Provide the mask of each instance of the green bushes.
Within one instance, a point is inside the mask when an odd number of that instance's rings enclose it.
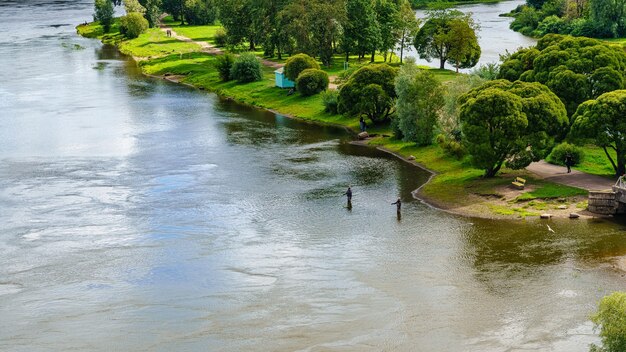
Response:
[[[324,106],[326,112],[333,114],[337,114],[338,112],[338,102],[339,92],[336,90],[326,90],[321,93],[322,102]]]
[[[258,81],[262,80],[263,76],[262,67],[260,62],[254,54],[250,53],[244,53],[234,60],[230,73],[230,78],[236,80],[241,83],[246,83],[251,82]]]
[[[313,58],[308,55],[304,54],[298,54],[289,58],[286,62],[284,70],[285,76],[290,80],[295,82],[302,71],[309,69],[320,69],[319,64]]]
[[[456,158],[460,160],[464,157],[466,153],[461,143],[455,139],[447,138],[444,134],[440,134],[436,136],[436,141],[439,146],[443,149],[445,153]]]
[[[229,81],[231,78],[231,72],[233,65],[235,61],[235,56],[229,53],[225,53],[225,54],[217,56],[214,64],[218,72],[219,76],[222,81]]]
[[[216,46],[221,47],[225,47],[227,44],[228,37],[226,31],[222,28],[218,28],[220,29],[217,29],[214,35],[214,41]]]
[[[600,337],[602,341],[602,348],[592,344],[590,351],[595,352],[620,352],[626,350],[626,293],[622,292],[615,292],[605,297],[600,301],[597,313],[590,317],[596,328],[600,328]]]
[[[304,96],[310,96],[318,93],[323,91],[327,89],[329,84],[329,78],[327,73],[319,69],[306,69],[300,73],[296,81],[296,87],[299,93]]]
[[[550,163],[560,165],[565,165],[565,160],[568,153],[572,158],[573,165],[577,165],[581,163],[584,158],[584,153],[582,148],[566,142],[563,142],[555,147],[550,154],[546,160]]]
[[[132,12],[120,18],[120,32],[128,38],[131,39],[137,38],[139,35],[146,31],[149,25],[147,20],[143,17],[142,13]]]

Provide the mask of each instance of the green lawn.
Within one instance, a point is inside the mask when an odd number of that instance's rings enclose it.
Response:
[[[124,41],[119,44],[120,51],[126,54],[142,58],[157,57],[174,53],[179,54],[184,53],[188,53],[200,50],[200,46],[194,43],[184,42],[171,38],[167,37],[164,32],[157,28],[151,28],[137,38],[129,41]]]
[[[586,145],[582,147],[584,155],[582,162],[572,168],[590,174],[613,178],[615,174],[613,167],[602,148],[592,145]],[[616,156],[614,150],[608,149],[609,153],[614,161]],[[563,162],[556,162],[548,158],[547,160],[553,164],[564,165]]]
[[[610,177],[614,177],[615,172],[603,149],[592,145],[583,146],[584,156],[583,162],[579,165],[574,167],[574,169],[591,174]],[[615,152],[612,150],[608,150],[611,156],[615,161]]]
[[[140,58],[158,57],[175,53],[179,54],[184,53],[188,53],[200,50],[200,46],[193,43],[183,42],[166,36],[164,32],[157,28],[151,28],[137,38],[130,40],[125,40],[124,36],[119,32],[119,21],[117,18],[112,27],[108,33],[104,33],[103,27],[99,23],[95,22],[84,25],[76,26],[78,34],[90,38],[97,38],[106,43],[116,44],[121,52],[125,54]]]
[[[170,15],[163,20],[163,22],[169,26],[177,33],[181,35],[192,39],[196,41],[202,41],[210,43],[215,44],[214,36],[218,29],[223,28],[220,24],[210,25],[204,25],[200,26],[196,25],[181,25],[179,21],[174,21]]]

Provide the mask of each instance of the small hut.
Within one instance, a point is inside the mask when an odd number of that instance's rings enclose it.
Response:
[[[284,68],[282,67],[274,71],[275,75],[275,86],[281,88],[293,88],[295,87],[295,83],[287,78],[284,73]]]

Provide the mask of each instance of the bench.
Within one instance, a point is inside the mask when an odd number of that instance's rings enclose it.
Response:
[[[512,183],[513,187],[517,188],[518,189],[523,190],[525,186],[526,180],[522,178],[518,177],[516,177],[514,181]]]

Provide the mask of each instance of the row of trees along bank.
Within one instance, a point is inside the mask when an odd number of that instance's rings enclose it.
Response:
[[[601,38],[620,38],[626,36],[626,0],[527,0],[525,5],[520,6],[510,14],[516,18],[511,25],[511,29],[518,31],[526,35],[537,37],[550,33]]]
[[[107,28],[113,21],[113,5],[123,3],[127,13],[140,13],[146,18],[149,26],[155,26],[161,13],[166,12],[182,22],[199,25],[210,24],[218,19],[225,30],[225,44],[232,48],[245,46],[252,52],[262,47],[264,55],[269,58],[275,57],[280,60],[286,54],[304,53],[317,58],[326,66],[330,66],[335,55],[343,55],[348,62],[353,54],[360,60],[369,55],[371,62],[379,52],[386,63],[397,50],[402,63],[405,50],[412,46],[416,48],[420,56],[428,60],[439,59],[442,70],[447,61],[458,69],[476,66],[481,54],[476,35],[478,27],[470,16],[454,10],[435,10],[430,12],[426,21],[421,27],[408,0],[199,0],[97,0],[94,18]]]

